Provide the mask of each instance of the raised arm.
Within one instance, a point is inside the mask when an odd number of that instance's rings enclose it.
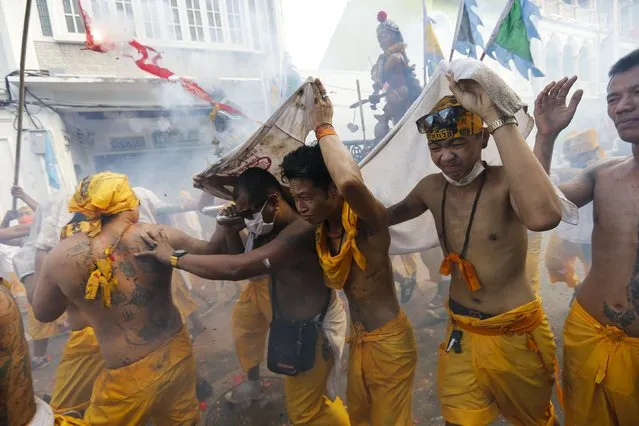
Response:
[[[36,320],[43,322],[52,322],[56,320],[66,311],[68,303],[68,299],[60,289],[56,275],[57,273],[66,262],[66,260],[61,258],[61,251],[55,249],[47,255],[41,268],[37,274],[37,282],[34,289],[32,307]]]
[[[13,186],[11,190],[12,196],[21,200],[35,212],[39,205],[37,201],[30,196],[19,186]]]
[[[0,228],[0,244],[6,244],[12,240],[25,237],[29,235],[31,226],[30,224],[21,224],[10,227],[4,228]]]
[[[504,168],[510,191],[510,199],[512,207],[528,230],[539,232],[554,228],[561,221],[561,205],[558,197],[547,175],[522,137],[515,124],[507,124],[496,129],[493,134]],[[460,103],[468,110],[480,116],[484,122],[490,125],[504,116],[497,108],[484,88],[475,81],[467,80],[457,83],[448,75],[451,90]]]
[[[403,200],[387,209],[388,222],[388,226],[391,226],[411,220],[426,212],[428,208],[421,196],[421,195],[428,185],[429,177],[426,177],[419,182],[416,186]]]
[[[237,281],[267,274],[271,271],[276,271],[284,267],[290,267],[298,251],[312,248],[314,243],[314,231],[311,225],[298,221],[285,229],[273,240],[261,247],[250,252],[236,255],[194,255],[188,254],[180,258],[178,262],[178,268],[210,280],[228,280]],[[150,240],[144,237],[148,245],[155,248],[151,251],[137,254],[136,257],[153,257],[162,263],[169,265],[171,256],[174,250],[165,234],[160,232]]]
[[[324,161],[331,177],[341,195],[359,217],[373,228],[381,228],[387,225],[386,210],[382,203],[378,201],[364,183],[359,167],[346,147],[335,133],[321,137],[321,132],[318,140]],[[310,112],[311,122],[316,130],[322,126],[332,126],[333,106],[321,81],[318,78],[312,86],[315,92],[315,103]]]
[[[535,139],[534,154],[548,174],[550,170],[553,150],[555,142],[559,134],[569,125],[573,118],[583,94],[582,90],[575,91],[568,106],[566,103],[567,96],[578,77],[574,76],[569,79],[565,77],[557,82],[551,82],[542,90],[536,99],[534,113],[538,131]],[[579,207],[589,203],[593,199],[594,187],[594,171],[592,170],[580,172],[577,176],[559,187],[567,199]]]

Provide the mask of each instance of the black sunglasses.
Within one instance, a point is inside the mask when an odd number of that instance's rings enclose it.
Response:
[[[435,126],[443,128],[450,128],[456,131],[457,123],[459,119],[466,111],[460,106],[452,106],[442,110],[423,116],[416,121],[417,128],[420,133],[425,134]]]
[[[259,212],[263,210],[269,198],[267,197],[264,201],[255,205],[254,207],[250,208],[240,211],[237,212],[237,215],[244,219],[251,220],[252,220],[254,215]]]

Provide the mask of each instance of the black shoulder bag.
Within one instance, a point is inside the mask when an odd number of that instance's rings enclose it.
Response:
[[[328,289],[329,296],[325,306],[320,315],[308,320],[287,320],[279,315],[275,286],[275,275],[271,274],[271,293],[272,319],[269,336],[267,362],[268,369],[277,374],[295,376],[299,373],[312,369],[314,365],[317,340],[317,335],[329,306],[331,298],[330,289]]]

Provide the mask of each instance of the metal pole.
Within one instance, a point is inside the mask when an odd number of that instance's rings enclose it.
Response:
[[[18,185],[20,168],[21,150],[22,135],[23,115],[25,100],[25,67],[29,25],[32,0],[26,0],[25,14],[24,19],[21,50],[19,82],[19,93],[17,117],[17,129],[16,148],[13,186]],[[13,210],[17,209],[17,198],[13,197]]]
[[[360,103],[359,108],[360,112],[360,116],[364,142],[366,142],[365,123],[364,121],[363,106],[361,103],[362,99],[361,94],[360,84],[359,80],[356,80],[358,99]]]

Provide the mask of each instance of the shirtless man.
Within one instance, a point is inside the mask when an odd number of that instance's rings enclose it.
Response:
[[[561,204],[549,179],[519,132],[514,117],[503,117],[481,85],[469,80],[456,83],[449,77],[452,95],[442,98],[430,113],[417,121],[418,130],[427,136],[431,159],[442,172],[424,177],[403,201],[389,208],[389,223],[393,225],[415,218],[428,210],[432,212],[445,257],[441,269],[445,275],[452,275],[448,305],[449,311],[448,339],[439,346],[438,393],[444,418],[449,425],[488,425],[501,413],[511,424],[546,425],[555,422],[551,399],[555,358],[555,345],[549,324],[526,274],[527,229],[538,232],[554,228],[561,219]],[[494,138],[504,166],[488,166],[481,161],[481,151],[487,144],[490,133]]]
[[[83,213],[87,218],[89,228],[62,241],[47,256],[35,290],[33,308],[36,318],[45,322],[55,321],[69,306],[76,308],[93,327],[106,366],[97,380],[84,419],[93,425],[120,425],[143,424],[152,417],[155,424],[196,425],[200,419],[196,395],[195,363],[190,339],[171,300],[171,270],[151,259],[135,259],[134,254],[147,248],[140,234],[158,229],[156,225],[138,224],[139,202],[124,175],[106,172],[84,178],[69,204],[69,211]],[[192,239],[175,229],[166,229],[173,245],[195,252],[209,253],[213,250],[210,243]]]
[[[594,224],[592,236],[592,266],[586,278],[578,287],[577,296],[564,326],[564,373],[566,425],[636,425],[639,414],[639,319],[639,189],[639,49],[620,59],[611,69],[607,93],[608,114],[614,123],[621,139],[632,145],[632,157],[603,159],[587,167],[575,178],[560,186],[566,197],[579,206],[594,202]],[[549,84],[538,97],[535,106],[535,116],[539,130],[534,151],[545,168],[549,171],[554,142],[557,136],[571,121],[583,92],[577,91],[567,107],[566,98],[577,77]]]
[[[327,289],[315,254],[313,228],[300,217],[287,202],[277,178],[261,168],[249,168],[236,179],[234,194],[235,205],[224,213],[241,217],[249,232],[246,253],[227,255],[246,251],[238,233],[244,226],[218,225],[211,241],[225,241],[217,246],[219,255],[201,256],[175,252],[167,238],[160,233],[151,235],[150,245],[156,248],[151,252],[139,254],[137,258],[151,255],[161,262],[210,280],[240,280],[269,275],[276,281],[271,288],[274,302],[265,301],[277,310],[274,316],[271,309],[242,310],[234,314],[234,334],[241,339],[237,350],[246,352],[245,344],[260,346],[253,350],[263,353],[264,339],[242,335],[252,331],[259,335],[267,325],[271,324],[269,341],[282,335],[277,325],[283,319],[288,323],[318,318],[326,311],[322,324],[323,333],[318,333],[317,342],[310,342],[311,350],[315,355],[311,369],[285,378],[286,405],[290,422],[294,425],[349,425],[349,419],[342,402],[336,395],[335,384],[329,377],[331,370],[339,366],[345,338],[346,320],[344,309],[335,291]],[[259,378],[260,354],[254,355],[251,362],[243,362],[245,369],[253,370],[253,379]],[[261,296],[247,292],[244,303],[257,304],[253,299]],[[273,365],[269,361],[269,369],[284,374],[288,372],[273,370]],[[333,358],[326,352],[331,347]],[[259,396],[259,388],[252,395]],[[277,354],[269,353],[270,360]],[[269,343],[269,352],[273,349]]]
[[[321,82],[317,79],[313,85],[315,92],[315,104],[310,112],[311,123],[316,130],[318,145],[301,147],[284,158],[282,168],[299,212],[305,220],[316,226],[316,248],[327,286],[346,291],[353,326],[348,371],[347,406],[351,423],[358,426],[369,425],[399,426],[412,425],[411,407],[416,358],[416,345],[412,327],[406,315],[400,308],[396,293],[389,254],[390,238],[385,207],[376,199],[363,182],[359,167],[332,128],[333,107]]]

